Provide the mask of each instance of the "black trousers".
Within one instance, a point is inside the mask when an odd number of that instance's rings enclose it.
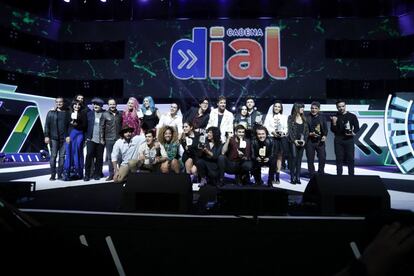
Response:
[[[290,150],[289,167],[291,178],[300,178],[301,168],[302,159],[304,151],[304,147],[299,147],[297,146],[293,143],[289,143]]]
[[[104,145],[90,141],[87,141],[86,146],[87,150],[85,162],[85,176],[87,177],[91,177],[91,169],[93,163],[94,165],[94,171],[93,173],[95,177],[101,177],[102,174],[103,160]]]
[[[315,168],[314,164],[315,156],[315,152],[316,152],[318,159],[318,173],[320,174],[324,174],[324,169],[326,161],[326,156],[325,143],[317,140],[315,141],[310,140],[312,139],[308,139],[308,141],[305,147],[309,174],[311,175],[315,174]]]
[[[65,156],[65,141],[63,140],[58,140],[50,139],[50,148],[51,152],[50,157],[50,161],[51,175],[54,176],[56,175],[56,163],[57,155],[59,154],[58,168],[57,172],[59,179],[62,175]]]
[[[336,158],[337,175],[342,175],[343,171],[343,167],[344,159],[347,161],[348,169],[348,174],[350,175],[354,175],[354,152],[355,148],[354,139],[352,138],[335,137],[334,142],[334,146]]]
[[[224,178],[224,173],[227,173],[239,175],[245,174],[243,175],[247,175],[250,173],[248,172],[252,170],[252,162],[248,160],[240,161],[238,162],[230,161],[227,156],[221,155],[220,155],[218,159],[219,175],[220,178]]]
[[[106,160],[109,161],[109,176],[113,176],[114,174],[114,169],[111,158],[111,152],[112,154],[113,147],[116,141],[112,140],[106,140],[105,142],[106,156],[107,156]]]
[[[202,178],[207,177],[213,181],[214,182],[216,181],[219,175],[219,170],[218,166],[217,161],[211,161],[203,159],[198,159],[195,164],[197,168],[198,175]]]
[[[256,160],[253,161],[253,166],[252,173],[254,177],[256,183],[261,182],[261,168],[265,166],[269,167],[268,180],[268,182],[270,182],[274,180],[274,175],[276,171],[276,159],[273,157],[269,159],[269,162],[259,162]]]

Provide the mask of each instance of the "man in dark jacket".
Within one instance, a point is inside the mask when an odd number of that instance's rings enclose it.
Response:
[[[273,152],[273,145],[272,140],[268,137],[268,133],[267,129],[263,126],[257,126],[256,131],[256,138],[252,142],[252,152],[253,168],[252,172],[255,180],[256,185],[263,186],[263,182],[261,176],[261,167],[268,166],[269,170],[267,184],[270,187],[272,187],[274,183],[274,176],[276,168],[276,164]]]
[[[315,165],[314,167],[315,152],[317,153],[318,161],[318,174],[324,174],[324,169],[326,160],[326,156],[325,143],[328,131],[326,120],[324,116],[320,112],[320,102],[311,102],[311,112],[307,115],[306,120],[309,129],[309,133],[307,142],[305,146],[306,148],[306,154],[308,166],[308,170],[311,178],[315,173]]]
[[[109,160],[109,175],[106,181],[110,181],[113,180],[114,173],[114,169],[113,165],[111,161],[111,155],[115,142],[120,138],[119,133],[121,129],[122,125],[122,112],[117,109],[117,105],[116,100],[112,98],[108,100],[108,110],[103,113],[100,120],[100,140],[101,144],[105,144],[107,160]]]
[[[346,104],[344,100],[339,100],[335,103],[338,111],[336,115],[331,117],[331,130],[335,135],[334,144],[335,150],[337,171],[337,175],[342,175],[343,169],[343,164],[344,156],[347,161],[348,165],[348,175],[354,175],[354,155],[355,145],[354,138],[355,134],[359,131],[359,123],[356,115],[346,111]]]
[[[100,120],[102,115],[104,111],[102,108],[104,101],[99,98],[92,98],[93,112],[87,112],[88,126],[86,134],[86,146],[87,150],[85,162],[85,170],[84,181],[89,181],[91,176],[91,169],[93,163],[94,165],[93,179],[99,180],[102,175],[103,160],[104,144],[101,143],[100,124]]]
[[[222,151],[222,155],[218,156],[219,176],[219,182],[224,182],[224,173],[232,173],[236,175],[236,185],[248,184],[249,180],[249,173],[252,168],[252,162],[250,161],[251,153],[251,143],[249,139],[246,139],[246,128],[242,125],[237,125],[235,129],[235,136],[228,134],[226,141],[223,146]]]
[[[50,145],[50,159],[51,175],[50,180],[53,181],[56,179],[56,159],[59,152],[59,158],[57,174],[58,179],[62,179],[63,166],[64,162],[65,154],[65,140],[69,135],[66,130],[67,130],[68,121],[69,121],[68,113],[64,106],[64,99],[61,97],[57,97],[55,100],[55,108],[49,111],[47,114],[44,131],[45,143]]]

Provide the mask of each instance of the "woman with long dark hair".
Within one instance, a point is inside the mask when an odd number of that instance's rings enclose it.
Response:
[[[195,165],[200,152],[199,145],[199,135],[194,132],[194,127],[191,121],[185,121],[183,124],[183,135],[180,141],[180,143],[183,149],[182,161],[184,165],[186,173],[193,176],[193,179],[197,174],[197,168]]]
[[[201,157],[197,160],[196,165],[198,173],[201,179],[200,186],[203,186],[207,184],[207,176],[211,182],[216,183],[218,179],[219,174],[219,170],[217,162],[218,160],[218,156],[221,154],[222,148],[220,129],[216,127],[209,127],[207,130],[207,136],[206,143],[201,145]]]
[[[65,181],[79,179],[83,179],[84,160],[83,151],[84,137],[87,127],[87,117],[86,112],[82,112],[81,109],[82,105],[80,101],[73,99],[68,116],[70,116],[68,125],[67,126],[67,133],[69,133],[69,137],[66,138],[66,152],[64,164],[63,179]]]
[[[290,154],[290,159],[289,164],[290,168],[291,182],[293,184],[301,184],[300,179],[301,166],[305,143],[306,143],[306,139],[309,135],[309,131],[304,114],[304,103],[295,103],[292,109],[291,114],[288,119],[288,131]]]
[[[280,184],[280,173],[282,165],[282,161],[285,154],[286,155],[289,150],[288,147],[287,137],[288,129],[288,120],[287,116],[283,114],[283,105],[280,101],[276,101],[272,107],[272,113],[267,115],[264,124],[269,133],[270,137],[272,137],[274,146],[273,151],[276,162],[276,178],[272,181],[272,185],[275,184]],[[274,176],[270,176],[272,180]]]

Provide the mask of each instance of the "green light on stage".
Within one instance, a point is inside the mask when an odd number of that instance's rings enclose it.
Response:
[[[219,81],[215,81],[209,78],[208,79],[208,85],[209,85],[216,89],[217,90],[219,90],[220,86]]]
[[[97,78],[97,76],[96,72],[94,68],[91,64],[89,60],[83,60],[83,62],[87,63],[90,68],[92,72],[93,77],[96,78]]]
[[[400,35],[399,31],[395,29],[393,28],[395,27],[390,26],[390,22],[389,19],[384,19],[377,28],[373,30],[368,32],[369,35],[376,34],[374,33],[379,33],[383,32],[388,34],[389,37],[399,37]]]
[[[314,32],[319,32],[323,34],[325,33],[325,29],[322,27],[322,23],[321,21],[317,21],[317,24],[314,29],[316,31]]]
[[[6,63],[8,59],[6,55],[0,55],[0,60],[3,64],[7,64]]]
[[[399,69],[401,71],[414,71],[414,65],[406,65],[404,66],[400,66]]]
[[[138,57],[142,52],[142,50],[137,52],[131,57],[130,56],[130,61],[134,64],[133,67],[137,69],[141,70],[148,74],[152,77],[156,77],[158,75],[147,66],[143,65],[142,65],[138,63]]]
[[[14,27],[16,29],[21,30],[21,28],[18,24],[17,22],[13,22],[11,23],[12,27]]]
[[[71,24],[68,24],[66,28],[66,32],[71,34],[72,35],[73,34],[71,28]]]
[[[26,12],[23,18],[23,22],[27,24],[32,24],[36,21],[34,19],[30,18],[30,14],[27,12]]]
[[[163,41],[159,42],[155,42],[155,43],[157,47],[162,47],[160,46],[166,45],[166,41]]]

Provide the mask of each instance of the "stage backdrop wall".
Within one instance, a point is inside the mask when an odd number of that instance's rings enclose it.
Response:
[[[373,54],[370,45],[376,41],[400,38],[397,18],[392,17],[372,18],[337,18],[320,20],[308,18],[237,20],[226,19],[204,20],[152,20],[125,22],[74,22],[68,23],[45,19],[2,5],[0,24],[5,28],[32,35],[34,39],[39,38],[40,43],[49,43],[58,42],[62,48],[59,54],[51,54],[47,51],[37,53],[29,52],[19,44],[20,49],[15,49],[12,42],[7,48],[0,43],[0,70],[44,78],[60,80],[85,81],[72,89],[89,97],[105,93],[105,86],[96,86],[90,81],[102,81],[121,80],[124,85],[110,92],[119,98],[133,96],[140,99],[147,94],[157,99],[179,98],[189,99],[207,96],[214,98],[222,94],[235,99],[248,95],[253,95],[259,98],[280,99],[300,99],[307,101],[314,99],[327,99],[327,89],[337,89],[326,85],[328,80],[398,80],[412,63],[411,58],[399,59]],[[224,64],[237,53],[231,44],[237,40],[245,46],[246,41],[252,42],[259,51],[238,51],[239,56],[248,55],[252,58],[239,63],[240,70],[256,68],[264,72],[259,76],[241,77],[230,76],[231,70],[224,70],[222,79],[212,78],[209,73],[212,67],[209,61],[221,63],[219,55],[209,53],[210,41],[222,41],[224,45]],[[175,50],[177,68],[187,58],[181,67],[193,69],[201,67],[200,63],[205,62],[207,77],[195,77],[184,80],[173,74],[171,56],[173,44],[183,38],[198,44],[196,48],[205,47],[205,57],[193,51],[195,59],[184,48],[181,55]],[[70,83],[50,87],[45,84],[32,89],[36,82],[29,82],[23,91],[44,96],[43,91],[48,90],[49,96],[60,94]],[[340,49],[333,49],[328,42],[338,40],[346,48],[346,42],[362,42],[348,58],[340,57]],[[277,28],[280,50],[272,46],[266,47],[266,27]],[[109,58],[115,52],[110,46],[113,41],[124,42],[123,57]],[[206,28],[206,37],[204,43],[194,42],[193,28]],[[286,69],[284,75],[270,74],[272,65],[267,66],[266,60]],[[73,52],[69,59],[64,50],[71,43],[81,43],[83,47]],[[212,27],[223,27],[223,37],[211,35]],[[361,98],[372,98],[370,87],[364,90],[367,95],[356,95]],[[93,54],[103,50],[102,56],[94,59]],[[370,58],[363,57],[367,52],[372,54]],[[12,75],[9,83],[14,84]],[[19,32],[17,41],[22,38]],[[274,53],[271,57],[265,53]],[[198,58],[194,65],[190,63]]]

